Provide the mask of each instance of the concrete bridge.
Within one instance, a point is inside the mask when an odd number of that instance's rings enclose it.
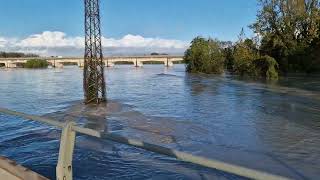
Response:
[[[103,60],[106,67],[113,67],[117,62],[131,63],[136,67],[142,67],[144,62],[162,62],[166,67],[170,67],[173,66],[174,62],[182,61],[184,57],[180,56],[121,56],[117,57],[105,57]],[[19,64],[25,64],[28,60],[33,59],[37,59],[46,60],[52,67],[63,68],[64,64],[67,63],[76,63],[79,67],[83,67],[84,65],[84,58],[60,58],[52,57],[48,58],[42,57],[38,57],[34,58],[0,58],[0,65],[1,65],[7,68],[14,68],[19,67]]]

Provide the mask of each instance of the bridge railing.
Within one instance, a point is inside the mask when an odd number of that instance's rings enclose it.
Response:
[[[79,133],[98,138],[102,138],[113,141],[119,143],[124,144],[167,156],[175,158],[182,161],[221,171],[248,178],[262,180],[289,180],[289,178],[283,177],[278,175],[274,175],[269,173],[240,166],[231,164],[216,160],[190,154],[165,147],[149,143],[134,139],[127,138],[113,133],[106,134],[90,129],[77,126],[73,121],[66,122],[60,122],[47,118],[39,116],[31,115],[6,109],[0,107],[0,114],[15,116],[28,120],[36,121],[42,123],[62,129],[60,144],[58,163],[56,168],[56,172],[57,180],[72,180],[72,158],[74,149],[76,133]]]

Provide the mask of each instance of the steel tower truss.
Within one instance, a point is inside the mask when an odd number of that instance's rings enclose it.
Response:
[[[104,75],[104,68],[102,48],[101,41],[100,16],[100,7],[99,9],[100,1],[98,0],[84,0],[85,6],[85,50],[84,59],[83,84],[85,100],[85,104],[89,104],[93,103],[98,104],[106,101],[106,91]]]

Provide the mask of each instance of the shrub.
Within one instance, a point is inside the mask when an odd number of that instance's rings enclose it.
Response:
[[[234,58],[234,72],[242,76],[249,76],[257,78],[263,78],[271,80],[272,79],[278,79],[278,75],[279,65],[275,59],[269,56],[261,56],[257,48],[257,46],[253,41],[249,39],[245,39],[245,40],[240,39],[240,40],[235,47],[233,58]]]
[[[267,56],[264,56],[254,60],[253,62],[254,70],[252,75],[256,77],[261,77],[265,78],[269,80],[273,80],[278,79],[278,72],[279,66],[277,62],[274,58],[271,57],[266,55]]]
[[[242,40],[237,43],[235,47],[234,54],[234,72],[242,76],[248,75],[252,75],[254,71],[253,61],[259,57],[257,50],[254,47],[253,42],[247,39],[248,40],[242,41]]]
[[[221,74],[224,70],[224,61],[225,59],[223,51],[218,41],[210,39],[206,39],[201,37],[196,37],[191,43],[191,44],[190,48],[186,50],[184,57],[184,61],[186,62],[187,66],[186,70],[188,71],[186,72],[197,73],[203,73],[210,74],[212,73],[217,74]]]
[[[48,66],[48,62],[46,60],[42,60],[34,59],[32,60],[28,60],[24,66],[26,68],[47,68]]]

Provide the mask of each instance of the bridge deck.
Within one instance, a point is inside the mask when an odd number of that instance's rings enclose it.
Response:
[[[180,56],[114,56],[112,57],[106,57],[103,59],[105,66],[112,67],[118,62],[131,62],[133,63],[135,67],[142,67],[144,62],[163,62],[165,66],[169,67],[173,66],[173,62],[182,61],[184,57]],[[77,63],[79,67],[83,67],[84,65],[84,58],[76,57],[75,58],[71,57],[65,57],[67,58],[59,57],[28,57],[26,58],[0,58],[0,64],[1,64],[8,68],[14,68],[18,66],[19,64],[23,64],[27,62],[28,60],[33,59],[40,59],[45,60],[54,67],[60,67],[62,68],[64,63]]]
[[[105,60],[112,59],[147,59],[152,59],[157,58],[155,59],[164,58],[168,58],[173,59],[177,58],[181,58],[184,56],[180,56],[176,55],[177,56],[105,56],[104,58]],[[0,61],[20,60],[38,59],[55,60],[62,60],[79,59],[83,59],[83,57],[25,57],[21,58],[0,58]]]

